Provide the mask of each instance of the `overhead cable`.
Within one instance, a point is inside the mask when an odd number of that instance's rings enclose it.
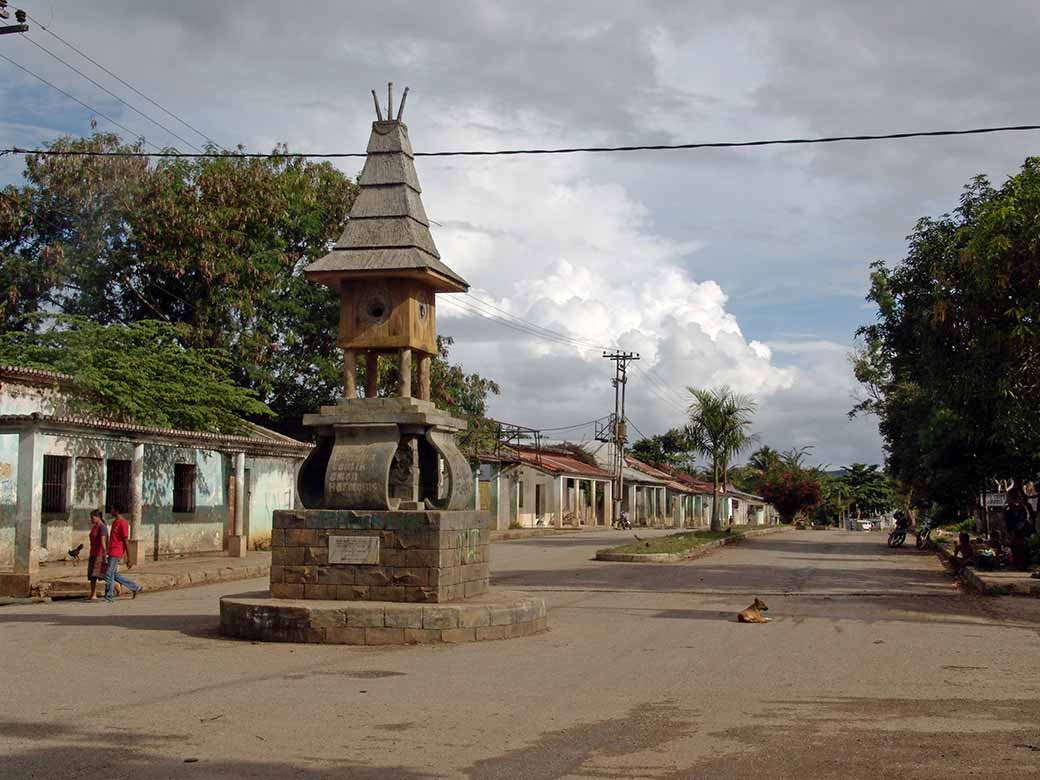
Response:
[[[73,44],[30,15],[30,19],[41,29],[72,50],[148,102],[203,138],[209,143],[215,146],[221,146],[217,142],[150,97],[92,58]]]
[[[610,153],[644,151],[679,151],[717,148],[721,149],[786,145],[815,145],[842,142],[880,141],[918,138],[975,135],[1040,130],[1040,123],[963,129],[920,131],[741,141],[698,142],[675,144],[655,144],[624,146],[605,146],[479,150],[457,150],[426,152],[414,152],[413,157],[453,157],[555,155],[586,153]],[[87,150],[63,151],[9,147],[6,151],[19,154],[99,156],[220,158],[227,157],[280,159],[287,158],[337,159],[342,158],[366,158],[367,152],[273,152],[269,153],[249,152],[207,152],[195,153],[168,151],[154,152],[91,151]]]
[[[200,152],[203,151],[195,145],[125,100],[92,78],[76,67],[48,49],[27,35],[22,34],[23,38],[97,87],[113,98],[132,110],[174,138],[185,144],[190,148]]]
[[[143,140],[143,136],[128,128],[124,125],[83,101],[39,75],[18,63],[0,52],[0,58],[11,64],[72,100],[93,113],[132,136]],[[150,156],[146,151],[138,154],[125,154],[119,156]],[[15,148],[0,151],[1,152],[24,153]],[[142,142],[155,149],[160,148],[146,141]]]

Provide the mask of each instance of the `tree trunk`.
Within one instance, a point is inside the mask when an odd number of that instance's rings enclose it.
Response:
[[[710,526],[711,531],[722,531],[721,521],[719,514],[720,510],[719,481],[719,468],[717,460],[713,460],[713,489],[712,512]]]

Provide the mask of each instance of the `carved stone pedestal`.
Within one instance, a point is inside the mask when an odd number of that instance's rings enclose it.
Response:
[[[470,510],[474,503],[472,469],[455,444],[455,432],[465,429],[465,422],[437,409],[431,402],[407,397],[343,399],[337,405],[322,407],[320,413],[304,415],[304,424],[318,429],[318,444],[301,468],[298,483],[301,500],[306,508],[351,509],[409,509]]]

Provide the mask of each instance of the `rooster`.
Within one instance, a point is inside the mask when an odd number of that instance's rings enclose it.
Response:
[[[79,557],[84,547],[83,542],[76,547],[67,551],[70,558],[74,561],[79,561]]]

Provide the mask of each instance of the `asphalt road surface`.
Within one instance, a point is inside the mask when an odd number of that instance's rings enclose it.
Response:
[[[1035,778],[1040,772],[1040,605],[1036,600],[979,598],[960,593],[932,556],[907,549],[888,551],[880,534],[827,531],[769,535],[681,565],[601,563],[591,560],[595,549],[629,537],[619,532],[497,543],[493,548],[493,576],[500,586],[542,594],[550,603],[550,632],[539,637],[455,646],[382,649],[259,644],[221,639],[215,631],[219,595],[259,589],[260,581],[158,593],[112,604],[67,602],[0,608],[0,775],[4,778],[339,778],[382,779],[717,778]],[[774,621],[767,625],[738,625],[734,615],[757,595],[767,602]]]

